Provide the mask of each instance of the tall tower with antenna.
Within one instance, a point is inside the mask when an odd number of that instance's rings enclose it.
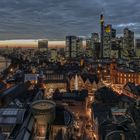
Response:
[[[103,48],[104,42],[103,44],[104,36],[104,17],[102,13],[100,16],[100,27],[101,29],[100,34],[101,40],[100,53],[100,58],[103,58]]]

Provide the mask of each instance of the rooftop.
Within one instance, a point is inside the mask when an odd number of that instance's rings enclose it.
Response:
[[[33,109],[40,110],[48,110],[55,107],[56,106],[55,102],[48,100],[38,100],[34,102],[33,101],[32,105],[31,105]]]
[[[25,109],[10,108],[1,108],[0,111],[0,125],[10,125],[21,124],[23,122],[25,111]]]

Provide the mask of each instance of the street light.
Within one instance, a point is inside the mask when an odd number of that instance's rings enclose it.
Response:
[[[10,72],[13,72],[13,68],[12,69],[11,67]]]

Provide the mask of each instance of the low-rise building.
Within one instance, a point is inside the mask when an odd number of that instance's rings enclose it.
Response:
[[[70,90],[75,90],[75,89],[77,85],[78,90],[87,89],[89,93],[91,93],[96,89],[98,88],[98,83],[99,81],[97,75],[93,74],[74,74],[74,75],[70,77],[69,83],[70,87]]]
[[[116,84],[120,84],[124,85],[129,82],[134,82],[136,84],[140,84],[140,71],[138,70],[134,70],[129,68],[125,66],[126,67],[122,66],[124,67],[117,65],[116,61],[113,61],[110,65],[110,71],[111,83]]]

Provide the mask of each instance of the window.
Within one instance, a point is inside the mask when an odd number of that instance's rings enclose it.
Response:
[[[122,78],[120,78],[120,83],[122,83]]]
[[[124,80],[124,83],[126,83],[126,77]]]

